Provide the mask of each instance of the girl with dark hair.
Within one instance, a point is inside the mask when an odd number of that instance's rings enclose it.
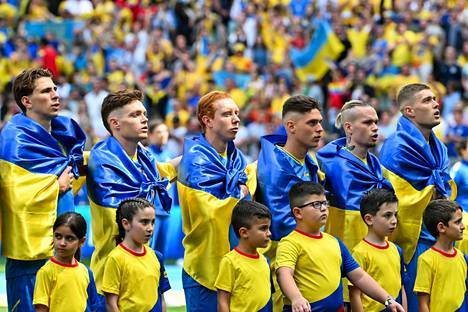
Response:
[[[162,255],[146,246],[152,236],[154,228],[155,216],[155,208],[149,201],[139,198],[124,199],[119,205],[116,211],[116,220],[118,227],[118,234],[116,238],[117,247],[109,255],[104,270],[103,284],[101,290],[105,294],[107,311],[166,311],[163,295],[170,287],[163,264]]]
[[[87,226],[86,222],[82,215],[74,212],[68,212],[59,216],[53,225],[53,242],[55,251],[54,256],[37,272],[33,303],[36,311],[103,311],[103,306],[99,301],[92,273],[89,268],[79,262],[80,256],[80,249],[85,242]]]

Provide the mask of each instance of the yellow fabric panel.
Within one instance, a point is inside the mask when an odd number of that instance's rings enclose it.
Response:
[[[92,255],[90,266],[93,272],[96,286],[99,293],[100,293],[102,285],[105,264],[107,257],[111,251],[115,248],[116,244],[114,237],[118,234],[118,228],[115,220],[116,216],[116,209],[104,207],[96,204],[90,199],[92,233],[93,242],[95,249]]]
[[[177,177],[177,171],[174,166],[170,163],[166,162],[165,163],[159,162],[157,162],[157,168],[160,174],[161,178],[167,177],[170,180],[168,181],[172,181],[176,179]]]
[[[249,190],[251,197],[253,198],[257,188],[257,161],[256,161],[252,163],[248,165],[247,164],[245,171],[247,175],[247,186]]]
[[[433,196],[434,185],[429,185],[421,191],[419,191],[414,188],[405,180],[383,167],[382,167],[384,176],[389,180],[394,188],[397,197],[399,201],[398,206],[398,225],[391,238],[395,242],[402,248],[404,256],[405,262],[409,263],[414,254],[421,230],[422,222],[422,216],[424,211]]]
[[[86,182],[86,176],[80,176],[79,178],[74,180],[73,183],[73,194],[76,195],[81,189]],[[85,166],[89,163],[88,162],[90,151],[84,151],[83,154],[84,159],[84,163],[83,163]]]
[[[183,231],[185,235],[183,243],[185,249],[184,262],[184,269],[192,278],[205,287],[215,291],[214,285],[219,269],[220,261],[224,255],[230,251],[229,236],[229,230],[232,212],[239,199],[231,197],[221,200],[208,193],[190,188],[177,181],[182,217]]]
[[[341,239],[348,249],[351,250],[364,238],[368,230],[366,225],[362,219],[359,211],[355,211],[342,209],[331,206],[329,208],[329,216],[327,222],[325,226],[325,232],[337,237]]]
[[[56,218],[57,207],[57,203],[59,192],[59,187],[56,176],[52,174],[38,174],[32,173],[18,166],[0,159],[0,205],[2,216],[2,254],[6,257],[19,260],[33,260],[49,258],[53,255],[53,235],[52,226]]]

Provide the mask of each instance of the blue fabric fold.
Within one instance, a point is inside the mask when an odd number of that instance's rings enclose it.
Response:
[[[353,154],[349,150],[345,149],[346,143],[346,138],[341,138],[331,142],[322,148],[317,154],[317,158],[321,168],[326,173],[326,189],[330,192],[329,197],[332,206],[343,209],[359,211],[361,198],[364,193],[375,188],[384,188],[394,191],[390,182],[384,178],[379,160],[376,156],[371,153],[367,153],[367,165]]]
[[[241,198],[240,184],[247,184],[247,176],[245,172],[246,165],[246,161],[243,155],[235,146],[233,142],[229,142],[227,148],[227,159],[223,158],[206,139],[202,134],[185,140],[183,155],[179,168],[178,175],[179,182],[190,188],[206,192],[221,200],[231,197]]]
[[[101,206],[111,208],[117,208],[120,202],[124,199],[133,197],[144,198],[154,204],[157,209],[160,208],[169,211],[171,207],[171,199],[166,188],[169,182],[167,178],[161,179],[153,156],[141,145],[137,145],[137,156],[138,162],[133,161],[127,154],[119,142],[114,137],[110,137],[94,145],[89,158],[87,184],[89,197],[93,202]]]
[[[297,183],[304,180],[295,174],[295,167],[303,167],[299,164],[295,164],[293,160],[282,151],[275,145],[284,146],[288,136],[280,135],[268,135],[261,138],[261,148],[258,160],[257,169],[257,175],[258,187],[256,195],[256,199],[268,207],[272,214],[271,233],[272,231],[272,240],[278,241],[283,237],[287,235],[296,227],[296,223],[290,209],[288,194],[291,187]],[[317,174],[319,168],[310,155],[306,155],[305,164],[309,172],[309,180],[318,183],[319,181]]]
[[[54,118],[51,123],[51,133],[35,121],[23,114],[16,114],[5,127],[2,132],[0,146],[1,146],[0,155],[1,159],[19,166],[33,173],[52,174],[59,176],[67,166],[71,166],[73,173],[77,179],[79,175],[78,167],[83,165],[83,152],[86,139],[86,135],[75,121],[66,117],[60,116]]]
[[[396,132],[388,138],[381,151],[381,163],[385,168],[404,179],[413,186],[416,190],[420,191],[429,185],[434,185],[437,192],[441,195],[448,197],[451,195],[450,177],[448,169],[450,163],[447,154],[447,149],[443,143],[431,132],[428,143],[418,128],[406,117],[402,116],[399,120]]]

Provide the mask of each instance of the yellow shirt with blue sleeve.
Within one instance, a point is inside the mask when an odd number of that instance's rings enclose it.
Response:
[[[455,248],[452,254],[448,254],[433,247],[432,247],[418,257],[418,270],[414,288],[414,292],[419,293],[425,293],[430,295],[429,309],[431,312],[448,311],[460,311],[467,305],[466,298],[467,286],[466,288],[467,268],[466,256],[459,250]]]
[[[342,277],[345,277],[347,273],[359,268],[359,264],[354,260],[345,245],[338,239],[326,233],[320,233],[320,235],[311,235],[296,229],[279,242],[276,257],[275,269],[282,267],[287,267],[294,270],[294,280],[299,290],[304,298],[309,301],[312,311],[335,311],[343,307],[343,294]],[[285,305],[292,304],[288,298],[284,298]]]
[[[402,252],[401,248],[391,242],[386,241],[386,246],[379,246],[371,243],[364,239],[353,248],[352,255],[358,264],[392,296],[401,304],[401,290],[405,272]],[[385,310],[385,306],[362,293],[361,294],[361,299],[364,311],[381,311]]]
[[[73,312],[94,311],[99,308],[99,301],[92,273],[86,266],[75,260],[73,264],[65,264],[61,263],[52,257],[37,273],[33,301],[33,305],[43,305],[49,308],[49,311],[62,311]]]
[[[216,288],[230,293],[230,312],[243,311],[271,311],[271,270],[267,258],[262,255],[257,254],[256,256],[247,254],[235,248],[223,257],[220,264],[220,269],[215,284]]]
[[[137,253],[127,248],[123,244],[119,244],[109,255],[105,266],[101,292],[118,295],[118,306],[121,311],[161,311],[160,305],[159,296],[170,288],[166,273],[162,262],[153,250],[144,246],[143,252]]]

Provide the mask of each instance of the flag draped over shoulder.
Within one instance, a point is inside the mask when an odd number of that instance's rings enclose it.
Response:
[[[312,77],[319,81],[324,76],[329,69],[329,62],[335,61],[344,49],[344,46],[333,31],[329,23],[325,20],[320,20],[318,25],[308,45],[303,50],[291,49],[290,54],[291,59],[296,68],[296,73],[301,81],[305,81],[308,77]]]
[[[219,264],[223,256],[230,250],[229,237],[229,230],[232,212],[233,208],[241,198],[240,184],[249,185],[246,171],[246,161],[241,152],[235,147],[233,142],[228,143],[226,158],[219,154],[208,142],[202,134],[185,140],[183,155],[178,172],[178,186],[180,205],[182,210],[183,230],[185,236],[183,243],[185,248],[184,269],[192,278],[202,285],[215,291],[214,285],[219,268]]]
[[[380,158],[386,177],[392,184],[399,201],[399,211],[398,215],[399,223],[393,238],[403,248],[405,261],[409,263],[414,253],[420,235],[425,235],[424,230],[421,234],[422,218],[424,210],[431,199],[434,191],[453,200],[456,196],[456,187],[450,177],[448,169],[449,161],[446,146],[431,132],[428,143],[418,128],[407,118],[403,116],[399,120],[396,132],[385,141],[380,154]]]
[[[4,256],[14,259],[23,260],[43,259],[52,256],[52,226],[58,214],[67,211],[73,210],[73,195],[71,190],[59,195],[59,185],[56,178],[70,165],[75,178],[79,177],[78,167],[83,165],[83,151],[86,138],[84,132],[74,120],[61,116],[52,119],[50,133],[38,123],[23,114],[17,114],[5,126],[1,133],[0,140],[0,202],[2,214],[2,252]]]
[[[345,148],[346,144],[346,138],[341,138],[329,143],[318,152],[317,156],[320,166],[326,175],[326,180],[325,187],[329,193],[327,196],[331,203],[329,211],[329,216],[325,231],[340,238],[350,250],[367,234],[367,227],[363,221],[360,212],[360,202],[363,194],[368,191],[375,188],[382,188],[393,190],[392,186],[389,181],[384,178],[379,160],[375,155],[368,153],[366,158],[367,164],[366,164]]]
[[[137,145],[137,157],[135,161],[130,158],[117,140],[111,136],[95,145],[90,154],[88,162],[87,187],[91,208],[94,251],[91,260],[91,267],[93,271],[97,288],[99,292],[102,285],[105,261],[115,245],[114,237],[118,232],[116,221],[116,209],[122,200],[135,197],[147,199],[158,209],[163,209],[167,211],[171,208],[171,201],[166,188],[169,182],[167,178],[162,179],[157,169],[153,156],[141,145]]]
[[[261,149],[258,160],[257,167],[257,181],[258,185],[257,192],[257,200],[267,206],[270,210],[272,214],[272,220],[271,229],[273,241],[278,241],[283,237],[287,235],[296,227],[296,223],[290,209],[288,194],[291,187],[295,184],[304,180],[316,182],[319,182],[318,173],[319,168],[310,155],[308,154],[305,159],[305,164],[308,170],[307,177],[301,177],[294,173],[303,168],[302,164],[295,162],[284,152],[277,145],[283,146],[286,143],[287,137],[283,135],[269,135],[261,138]]]
[[[123,199],[135,197],[146,199],[151,202],[156,206],[161,206],[164,210],[169,211],[171,207],[171,199],[168,194],[167,187],[169,182],[167,178],[161,179],[153,156],[141,145],[137,145],[137,156],[138,162],[133,161],[127,154],[119,142],[114,137],[110,137],[96,144],[91,152],[88,167],[88,191],[90,199],[95,203],[103,207],[116,208]]]

